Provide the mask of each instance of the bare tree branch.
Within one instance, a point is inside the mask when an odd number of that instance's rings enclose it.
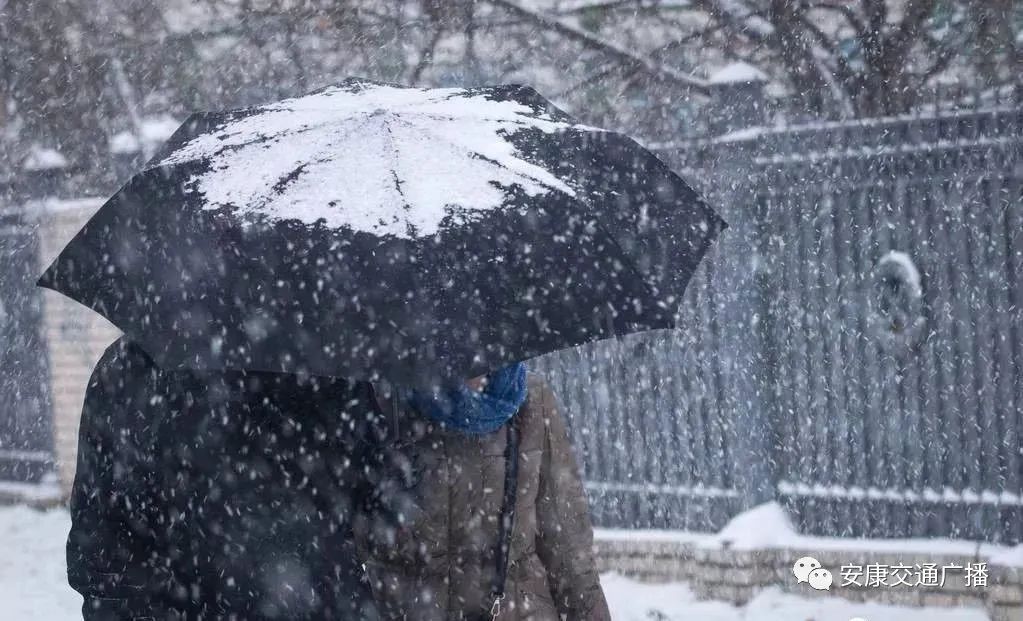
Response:
[[[909,48],[919,35],[926,21],[933,13],[937,4],[937,0],[911,0],[906,3],[905,13],[902,20],[891,35],[887,38],[883,53],[890,61],[904,67],[903,61]]]
[[[617,73],[629,69],[618,62],[601,68],[588,74],[567,87],[552,94],[553,99],[558,99],[566,96],[571,93]]]
[[[420,58],[413,70],[410,78],[413,83],[417,83],[421,78],[422,74],[431,63],[438,44],[443,35],[443,28],[436,26],[426,46],[421,53]]]
[[[642,56],[633,53],[613,42],[566,22],[559,18],[545,15],[524,6],[513,0],[486,0],[492,4],[506,9],[532,22],[536,25],[556,32],[589,48],[607,55],[624,64],[641,69],[651,74],[663,77],[682,87],[702,93],[708,93],[707,83],[703,80],[687,75]]]
[[[719,22],[723,21],[728,23],[737,34],[750,37],[761,41],[774,35],[776,31],[776,26],[766,19],[762,11],[754,11],[742,2],[723,2],[719,0],[694,0],[694,6],[698,6]]]
[[[562,16],[566,16],[593,11],[618,11],[623,10],[654,11],[677,10],[688,10],[692,8],[690,0],[579,0],[564,6],[560,6],[551,13]]]
[[[835,72],[838,80],[846,84],[851,84],[855,76],[853,71],[841,54],[837,47],[836,42],[825,33],[805,15],[800,15],[799,20],[803,27],[814,37],[816,41],[827,53],[835,65],[829,68],[829,70]]]

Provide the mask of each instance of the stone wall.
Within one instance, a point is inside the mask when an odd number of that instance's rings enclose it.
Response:
[[[1023,621],[1023,568],[988,563],[988,587],[967,586],[962,572],[951,572],[942,587],[870,587],[842,586],[840,568],[844,565],[880,564],[886,566],[934,563],[938,566],[983,562],[984,558],[936,553],[848,550],[773,549],[745,550],[701,546],[697,543],[650,539],[638,540],[597,538],[596,547],[600,572],[614,571],[646,581],[686,581],[699,597],[745,604],[761,589],[771,586],[807,597],[839,597],[854,601],[866,601],[905,606],[976,607],[985,609],[993,621]],[[831,591],[817,591],[804,583],[799,585],[792,573],[793,562],[805,556],[812,556],[835,575]]]
[[[69,493],[74,475],[77,451],[77,440],[79,421],[84,395],[92,370],[105,348],[119,336],[120,332],[100,315],[53,291],[45,290],[43,294],[43,329],[50,365],[53,414],[54,446],[59,485],[65,496]],[[33,206],[39,232],[40,265],[48,266],[66,244],[100,206],[101,200],[86,199],[73,201],[45,201]]]

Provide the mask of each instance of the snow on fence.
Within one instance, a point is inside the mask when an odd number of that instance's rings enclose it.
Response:
[[[1013,543],[1023,541],[1023,196],[1023,108],[1017,105],[989,110],[743,131],[739,137],[666,146],[661,155],[704,186],[731,225],[695,277],[683,305],[680,331],[628,337],[538,359],[534,364],[550,376],[570,416],[598,522],[605,526],[715,530],[741,509],[771,498],[780,500],[806,532],[825,535],[906,537],[949,536]]]

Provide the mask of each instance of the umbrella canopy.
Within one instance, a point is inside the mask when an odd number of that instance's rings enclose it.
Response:
[[[144,347],[165,368],[248,369],[371,378],[416,385],[480,375],[504,364],[616,334],[674,326],[680,299],[694,268],[724,223],[686,184],[655,156],[626,136],[579,124],[526,86],[420,89],[353,79],[304,96],[243,110],[198,114],[188,119],[154,158],[97,212],[42,276],[39,283],[96,310]]]

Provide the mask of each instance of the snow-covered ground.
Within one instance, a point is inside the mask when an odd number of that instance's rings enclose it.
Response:
[[[61,621],[80,618],[81,599],[67,584],[65,570],[64,547],[70,524],[68,512],[64,510],[39,511],[21,506],[0,508],[0,600],[3,610],[0,617],[14,620]]]
[[[989,621],[982,610],[939,608],[911,608],[877,604],[850,602],[836,598],[821,598],[809,599],[786,593],[774,587],[763,590],[744,607],[740,608],[718,601],[698,601],[686,584],[644,584],[613,574],[604,574],[602,583],[609,601],[614,619],[622,621],[848,621],[856,619],[867,621]]]
[[[724,602],[698,601],[685,584],[642,584],[616,574],[605,574],[602,579],[615,619],[626,621],[740,621],[847,621],[858,617],[867,621],[988,621],[981,611],[927,608],[911,608],[846,602],[835,598],[808,599],[771,589],[764,590],[745,607],[739,609]],[[43,511],[18,506],[0,508],[0,598],[4,619],[43,621],[63,621],[79,618],[80,597],[67,586],[65,577],[64,544],[69,526],[68,512],[62,509]]]
[[[598,538],[681,542],[703,549],[761,550],[782,549],[818,552],[833,551],[944,555],[977,558],[992,564],[1023,568],[1023,544],[1011,546],[945,538],[887,539],[874,539],[814,536],[799,533],[779,503],[771,501],[760,505],[737,515],[718,533],[700,533],[681,531],[601,529],[597,531]]]

